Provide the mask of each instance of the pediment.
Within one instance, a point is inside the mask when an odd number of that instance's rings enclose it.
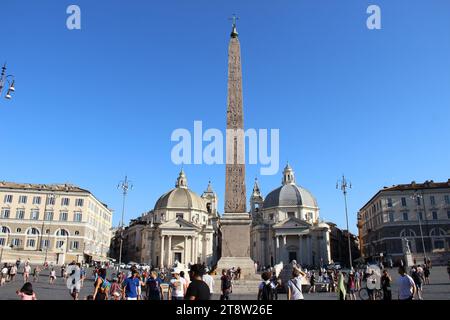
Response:
[[[293,217],[292,217],[285,220],[281,221],[274,225],[273,226],[274,229],[287,229],[285,228],[294,229],[307,229],[311,228],[311,225],[307,222],[297,218]]]
[[[198,226],[192,223],[187,221],[182,218],[178,217],[179,218],[173,219],[164,223],[159,226],[160,229],[175,229],[194,230],[198,230],[199,228]]]

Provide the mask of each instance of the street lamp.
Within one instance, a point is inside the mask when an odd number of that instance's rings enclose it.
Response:
[[[427,261],[427,257],[424,243],[424,239],[423,235],[422,226],[421,222],[422,218],[419,211],[419,199],[422,199],[423,201],[423,196],[417,192],[413,192],[415,193],[410,197],[416,202],[417,208],[417,214],[419,222],[419,227],[421,235],[421,239],[422,243],[424,257],[425,261]],[[424,210],[423,215],[426,215],[425,211]]]
[[[6,83],[8,85],[8,89],[4,99],[6,99],[10,100],[12,98],[11,93],[15,92],[15,83],[14,76],[12,75],[6,75],[6,63],[2,66],[2,71],[0,75],[0,96],[2,95],[3,87],[4,89]]]
[[[125,176],[125,180],[119,182],[117,188],[122,190],[123,199],[122,214],[121,219],[120,242],[119,257],[119,261],[118,272],[120,273],[122,258],[123,240],[123,232],[124,222],[125,202],[126,196],[128,192],[128,190],[132,190],[133,186],[131,181],[128,180],[127,176]]]
[[[351,245],[350,238],[350,234],[348,222],[347,198],[347,188],[352,188],[351,182],[346,180],[345,176],[343,174],[342,179],[343,180],[339,180],[336,184],[336,189],[341,189],[343,193],[344,197],[345,204],[345,208],[346,220],[348,241],[349,259],[350,269],[352,270],[353,269],[352,262]]]

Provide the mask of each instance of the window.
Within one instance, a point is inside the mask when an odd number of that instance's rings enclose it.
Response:
[[[71,244],[71,249],[74,250],[78,250],[79,248],[79,242],[77,241],[72,241]]]
[[[55,196],[50,195],[48,196],[47,197],[46,204],[49,205],[55,205]]]
[[[69,235],[67,231],[64,229],[59,229],[56,234],[58,236],[67,236]]]
[[[6,234],[10,233],[10,231],[8,227],[4,226],[2,226],[0,230],[2,232],[0,233]]]
[[[423,220],[423,216],[422,212],[418,212],[418,220],[419,218],[421,222]]]
[[[68,198],[62,198],[61,201],[61,205],[64,206],[69,206],[70,202],[70,199]]]
[[[272,221],[273,221],[274,217],[274,215],[273,214],[269,214],[269,220]]]
[[[430,196],[430,201],[431,205],[435,205],[435,197],[434,196]]]
[[[60,241],[62,240],[56,242],[56,248],[59,249],[63,247],[64,245],[64,241]]]
[[[408,212],[403,212],[403,219],[404,221],[408,221]]]
[[[445,195],[444,200],[445,198],[445,203],[448,204],[450,204],[450,196],[449,195]]]
[[[11,243],[12,245],[18,247],[16,246],[20,246],[20,239],[16,239],[18,238],[14,239],[13,239]]]
[[[436,211],[433,211],[432,214],[432,218],[433,220],[437,220],[438,219],[438,215]]]
[[[183,213],[176,213],[176,218],[178,218],[183,219],[184,215]]]
[[[12,195],[5,195],[4,198],[4,203],[12,203],[13,197]]]
[[[77,222],[81,222],[82,220],[82,213],[80,212],[75,212],[74,215],[74,221]]]
[[[38,229],[36,228],[32,228],[27,231],[27,235],[38,235],[39,233]]]
[[[404,197],[401,198],[401,203],[403,207],[406,207],[406,198]]]
[[[79,231],[75,231],[75,235],[79,235]]]
[[[45,221],[52,221],[53,219],[53,213],[52,211],[48,211],[46,212],[45,213]]]
[[[288,218],[294,218],[295,216],[295,212],[288,212],[287,214]]]
[[[29,247],[34,248],[36,243],[36,240],[34,239],[28,239],[27,242],[27,247]]]
[[[84,204],[84,199],[76,199],[75,205],[78,207],[82,207]]]
[[[40,205],[41,203],[41,198],[40,196],[37,196],[33,197],[33,204],[36,205]]]
[[[49,240],[45,239],[41,241],[41,247],[44,248],[49,248]]]
[[[5,246],[6,241],[5,238],[0,238],[0,246]]]
[[[61,211],[60,214],[59,220],[62,221],[67,221],[68,215],[68,213],[64,211]]]
[[[388,203],[388,207],[392,207],[392,198],[389,198],[387,199]]]
[[[422,198],[418,197],[416,198],[417,200],[417,205],[420,206],[421,204],[421,200],[420,199]]]
[[[450,218],[450,211],[447,211],[447,214],[449,220]]]
[[[25,215],[25,210],[22,209],[18,209],[16,212],[16,219],[23,220]]]
[[[18,203],[21,204],[26,204],[27,202],[27,196],[19,196],[19,200]]]
[[[35,209],[31,210],[31,212],[30,219],[33,220],[38,220],[39,218],[39,210],[36,210]]]
[[[393,212],[389,212],[389,222],[394,222],[394,213]]]
[[[7,219],[10,217],[10,209],[2,209],[1,211],[0,218]]]
[[[50,233],[50,229],[46,229],[46,232],[44,233],[49,234]]]
[[[17,228],[16,231],[16,233],[20,233],[21,232],[21,228]]]

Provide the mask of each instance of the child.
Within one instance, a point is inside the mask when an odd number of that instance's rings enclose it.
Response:
[[[16,291],[17,295],[22,299],[20,300],[37,300],[36,295],[33,291],[32,285],[30,282],[26,282],[20,290]]]

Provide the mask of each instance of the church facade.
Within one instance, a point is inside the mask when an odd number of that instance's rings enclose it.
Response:
[[[285,265],[295,260],[300,264],[306,266],[317,266],[329,263],[331,259],[330,248],[330,225],[319,221],[319,208],[315,197],[306,189],[296,184],[293,170],[288,164],[283,171],[282,185],[269,193],[265,198],[261,193],[258,181],[255,181],[250,201],[252,221],[251,236],[251,258],[261,266],[275,265],[281,262]]]

